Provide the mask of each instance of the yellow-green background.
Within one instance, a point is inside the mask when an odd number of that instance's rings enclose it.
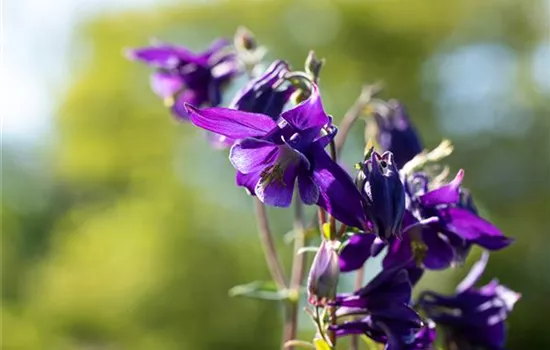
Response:
[[[357,95],[362,83],[383,80],[386,84],[385,96],[404,100],[428,147],[434,147],[443,136],[453,139],[457,150],[448,160],[452,170],[466,169],[465,185],[471,189],[482,212],[517,241],[511,248],[493,255],[484,282],[494,275],[524,296],[510,317],[509,349],[550,349],[548,322],[550,311],[549,156],[550,72],[550,61],[534,63],[534,54],[549,50],[548,22],[550,7],[547,1],[477,0],[403,0],[273,1],[199,1],[152,5],[107,15],[97,14],[78,24],[66,60],[70,63],[62,86],[51,86],[57,91],[50,138],[29,146],[4,141],[2,155],[2,349],[277,349],[282,321],[277,304],[227,297],[230,286],[268,277],[257,239],[251,201],[234,183],[234,172],[226,159],[227,153],[211,150],[198,129],[176,123],[149,89],[149,68],[122,58],[122,48],[145,45],[152,36],[200,50],[217,36],[231,36],[238,25],[246,25],[269,50],[268,58],[284,58],[299,69],[309,49],[328,59],[322,73],[321,87],[326,109],[338,121]],[[446,274],[429,274],[421,287],[450,292],[466,271],[459,269]],[[272,223],[287,266],[292,254],[281,238],[292,226],[286,211],[272,209]],[[349,166],[362,155],[362,129],[355,128],[344,153]],[[303,317],[303,338],[311,337],[311,330]],[[41,65],[40,50],[36,50],[36,65]]]

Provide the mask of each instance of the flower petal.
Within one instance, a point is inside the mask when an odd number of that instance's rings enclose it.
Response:
[[[186,104],[185,107],[193,124],[209,131],[235,139],[241,139],[249,137],[256,137],[263,136],[276,127],[275,123],[271,118],[266,115],[239,111],[226,108],[220,108],[216,107],[201,109],[196,108],[189,104]]]
[[[434,190],[428,192],[421,196],[419,199],[422,205],[428,207],[432,207],[441,204],[451,204],[458,203],[460,199],[460,186],[465,172],[461,169],[450,183]]]
[[[318,201],[319,197],[319,190],[318,186],[314,183],[312,177],[306,174],[300,174],[298,177],[298,187],[301,199],[306,205],[310,205],[314,204]]]
[[[339,255],[340,268],[341,272],[347,272],[356,270],[362,267],[366,260],[376,254],[373,254],[373,244],[375,243],[376,235],[363,233],[357,233],[350,238],[340,252]]]
[[[323,148],[314,143],[310,149],[309,154],[313,170],[313,178],[316,184],[319,186],[320,194],[317,204],[324,209],[338,220],[350,226],[362,228],[365,224],[366,220],[362,204],[362,198],[353,181],[345,171],[336,163],[330,158]]]
[[[249,194],[255,196],[255,188],[260,179],[261,170],[257,172],[246,174],[240,173],[242,172],[237,172],[236,177],[236,184],[240,187],[245,187],[245,188]]]
[[[169,73],[159,71],[154,73],[151,77],[151,84],[154,92],[158,95],[163,98],[171,98],[184,87],[184,83],[180,77]]]
[[[428,248],[423,262],[426,268],[437,270],[449,267],[453,260],[455,254],[451,245],[446,241],[443,238],[435,229],[424,229],[422,233],[422,239]]]
[[[176,67],[178,64],[183,63],[205,64],[206,62],[186,49],[185,48],[166,44],[160,44],[158,45],[135,49],[128,49],[125,53],[129,59],[142,61],[150,65],[167,69]]]
[[[276,145],[270,142],[254,138],[247,138],[236,142],[231,148],[230,151],[229,158],[233,166],[240,172],[246,174],[261,171],[267,166],[274,163],[279,153],[279,146]]]
[[[320,97],[318,87],[313,83],[310,97],[305,100],[293,108],[281,114],[281,117],[298,130],[303,130],[314,127],[319,129],[329,122],[329,118],[325,112]]]

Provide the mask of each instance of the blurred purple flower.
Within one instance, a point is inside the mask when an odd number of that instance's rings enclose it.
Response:
[[[402,168],[402,166],[421,152],[423,148],[422,143],[403,105],[397,101],[393,100],[388,102],[389,112],[383,114],[379,113],[374,114],[379,130],[376,137],[377,142],[380,146],[382,151],[391,151],[394,155],[397,168]]]
[[[218,39],[204,52],[195,54],[183,47],[164,43],[157,43],[148,47],[127,50],[127,57],[133,60],[141,61],[155,68],[151,81],[154,92],[165,100],[176,117],[187,120],[188,116],[184,107],[184,103],[190,103],[197,106],[217,106],[221,101],[221,90],[231,79],[240,73],[239,65],[235,54],[230,49],[229,42],[223,39]]]
[[[286,207],[290,205],[296,181],[301,199],[306,204],[317,204],[343,223],[352,226],[362,227],[366,220],[362,209],[361,196],[349,175],[336,163],[329,156],[324,149],[334,137],[336,129],[331,123],[331,118],[324,112],[317,86],[313,85],[309,98],[293,108],[281,114],[276,123],[269,115],[246,112],[225,108],[214,108],[198,109],[190,105],[186,106],[191,120],[196,126],[238,141],[231,147],[230,160],[237,171],[237,184],[248,189],[249,192],[268,205]]]
[[[485,269],[488,259],[488,253],[484,252],[481,259],[473,266],[470,272],[458,286],[454,296],[446,296],[430,291],[422,293],[418,304],[437,324],[445,327],[447,344],[451,344],[461,349],[472,349],[478,347],[497,350],[504,348],[506,331],[505,321],[509,312],[513,309],[514,304],[520,299],[521,295],[499,284],[497,280],[493,280],[488,284],[480,288],[475,288],[474,285],[479,279]]]

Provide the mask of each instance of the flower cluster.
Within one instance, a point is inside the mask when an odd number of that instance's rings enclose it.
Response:
[[[338,128],[323,106],[319,78],[323,62],[310,53],[303,71],[295,70],[284,60],[276,60],[262,70],[263,51],[249,31],[239,29],[233,44],[225,40],[217,40],[203,53],[195,54],[183,47],[163,43],[129,51],[128,56],[153,66],[152,86],[176,117],[208,132],[208,141],[216,148],[229,148],[229,160],[236,172],[236,183],[263,205],[282,207],[309,205],[317,206],[321,242],[311,265],[307,285],[309,307],[305,309],[311,316],[317,330],[313,347],[334,349],[339,337],[363,335],[387,349],[436,349],[436,331],[448,349],[502,349],[505,341],[505,319],[520,296],[495,280],[480,288],[473,287],[485,268],[489,251],[501,250],[513,242],[479,214],[468,190],[463,187],[464,170],[459,170],[452,180],[446,180],[449,169],[439,164],[453,149],[447,140],[430,152],[426,150],[403,105],[395,100],[383,101],[372,94],[361,94],[352,121],[363,116],[371,139],[354,175],[343,169],[336,159],[347,134],[337,135]],[[426,270],[439,270],[462,266],[473,246],[479,246],[483,251],[481,259],[458,287],[455,295],[444,295],[424,290],[416,301],[411,292]],[[296,237],[297,284],[280,279],[279,291],[294,308],[298,302],[293,295],[301,290],[300,261],[305,239],[302,227],[301,238]],[[250,78],[226,107],[220,107],[225,86],[244,73]],[[383,254],[382,270],[368,283],[362,282],[363,269],[369,259]],[[337,293],[342,274],[357,271],[356,290],[349,293]],[[276,256],[268,248],[269,264],[276,265]],[[292,347],[296,340],[289,338],[286,345]]]

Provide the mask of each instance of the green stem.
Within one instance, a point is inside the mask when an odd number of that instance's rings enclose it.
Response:
[[[256,197],[255,202],[257,217],[258,230],[261,243],[269,270],[272,278],[276,284],[279,290],[283,290],[287,289],[287,283],[283,268],[278,257],[272,233],[270,229],[266,211],[264,204]]]
[[[305,271],[306,254],[297,254],[306,244],[305,229],[305,225],[303,211],[303,205],[299,196],[298,191],[297,190],[294,200],[294,230],[294,252],[293,259],[290,282],[290,299],[288,302],[285,319],[285,328],[284,332],[285,336],[285,342],[295,339],[298,326],[298,311],[300,295],[300,290]]]

